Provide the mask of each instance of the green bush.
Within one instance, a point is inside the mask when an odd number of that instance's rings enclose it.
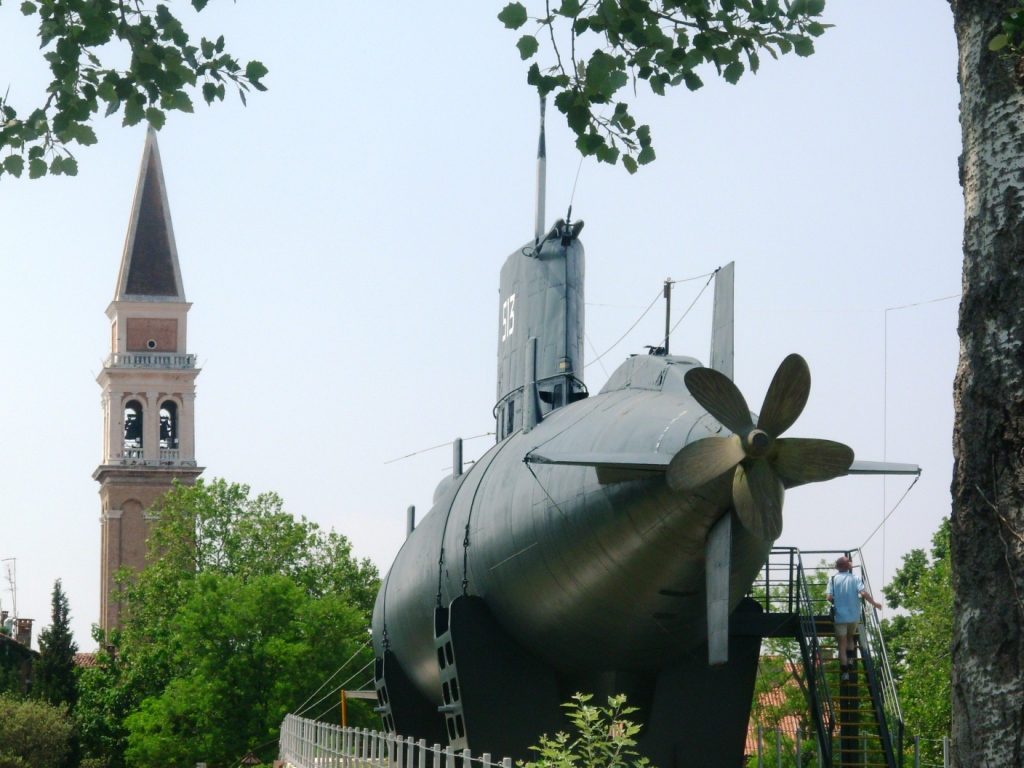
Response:
[[[64,706],[55,707],[42,701],[19,698],[9,693],[0,694],[0,768],[60,768],[70,750],[73,731],[73,724]]]
[[[539,755],[537,760],[526,763],[519,761],[518,765],[528,768],[644,768],[649,765],[648,758],[637,758],[635,736],[642,727],[624,716],[636,711],[636,707],[627,707],[625,695],[609,697],[607,708],[587,704],[593,696],[577,693],[571,702],[563,705],[567,710],[568,718],[575,728],[576,736],[573,740],[568,733],[560,732],[550,739],[546,734],[541,737],[539,746],[531,747]]]

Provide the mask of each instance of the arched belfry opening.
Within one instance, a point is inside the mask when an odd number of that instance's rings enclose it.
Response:
[[[143,450],[143,407],[139,401],[133,399],[124,404],[124,429],[123,446],[126,451]]]
[[[177,450],[179,446],[178,415],[178,406],[174,401],[168,400],[162,403],[160,407],[159,417],[160,421],[160,448],[163,450]]]

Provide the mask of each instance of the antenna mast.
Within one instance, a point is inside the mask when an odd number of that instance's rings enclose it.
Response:
[[[540,130],[537,159],[537,178],[535,224],[535,247],[539,247],[541,240],[544,236],[546,197],[546,155],[545,132],[545,115],[546,97],[540,97]]]
[[[8,558],[3,560],[4,574],[12,599],[12,618],[16,620],[18,618],[16,585],[16,558]]]

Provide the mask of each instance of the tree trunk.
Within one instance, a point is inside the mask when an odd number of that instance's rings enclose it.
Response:
[[[955,767],[1024,766],[1024,537],[1024,252],[1024,92],[1015,64],[988,50],[989,41],[998,33],[1007,9],[1020,3],[1003,0],[951,0],[958,43],[963,151],[960,171],[965,203],[963,292],[959,322],[961,349],[954,391],[955,406],[952,547],[954,618],[952,649],[952,753]]]

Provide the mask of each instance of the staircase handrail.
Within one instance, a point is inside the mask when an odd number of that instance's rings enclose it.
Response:
[[[870,652],[871,664],[867,672],[876,678],[872,681],[881,695],[881,707],[889,742],[889,748],[896,752],[897,748],[894,739],[902,732],[904,723],[881,626],[876,609],[869,605],[862,605],[862,614],[863,638]],[[868,593],[873,595],[864,559],[860,550],[853,550],[850,556],[855,556],[860,569],[860,575]]]
[[[825,765],[832,765],[832,738],[835,726],[835,717],[834,708],[826,676],[821,643],[817,631],[817,622],[800,552],[797,548],[794,553],[798,592],[796,601],[802,634],[808,644],[807,655],[812,663],[813,681],[808,681],[814,688],[818,720],[819,746]]]

